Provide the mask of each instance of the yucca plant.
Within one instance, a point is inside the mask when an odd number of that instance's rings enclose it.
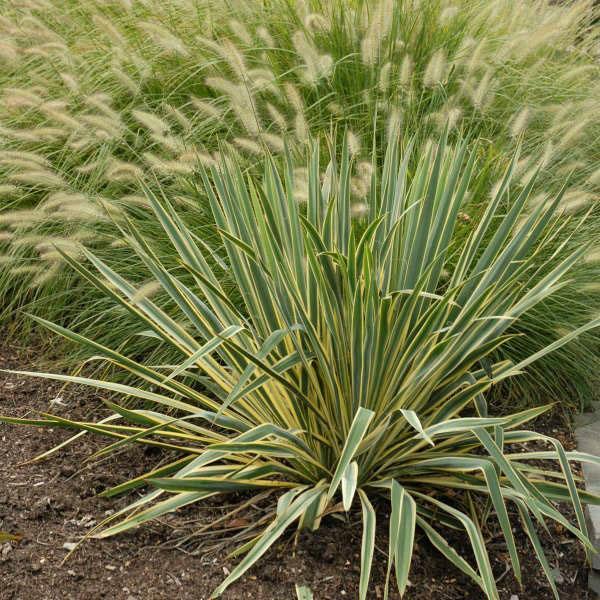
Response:
[[[477,164],[465,141],[450,147],[445,136],[422,155],[413,157],[410,145],[402,153],[396,140],[388,145],[382,170],[373,169],[367,214],[357,215],[351,204],[351,156],[346,142],[322,172],[316,143],[308,165],[307,203],[296,202],[293,161],[266,159],[261,181],[247,176],[232,158],[201,175],[223,248],[210,248],[183,224],[167,199],[146,190],[155,212],[195,285],[188,286],[163,266],[143,233],[131,228],[128,240],[155,280],[179,307],[179,318],[172,318],[89,251],[87,266],[64,255],[78,274],[135,316],[143,333],[175,348],[182,358],[177,365],[149,366],[56,325],[43,321],[50,329],[88,348],[140,381],[138,386],[73,376],[27,373],[92,386],[129,398],[125,404],[107,403],[112,414],[99,422],[77,422],[54,415],[40,420],[2,418],[5,422],[73,428],[107,436],[114,441],[97,453],[102,455],[134,443],[173,449],[179,458],[102,493],[109,497],[147,484],[154,489],[108,519],[95,534],[101,538],[116,534],[189,504],[226,492],[282,492],[272,507],[272,520],[262,532],[249,527],[246,541],[235,553],[244,557],[214,592],[214,597],[246,572],[292,524],[316,530],[325,514],[362,508],[361,599],[367,595],[375,544],[375,496],[390,502],[388,580],[393,568],[400,593],[406,588],[417,529],[491,598],[499,597],[482,533],[494,513],[507,547],[516,578],[521,576],[508,504],[528,535],[555,594],[556,588],[534,524],[550,519],[562,524],[591,552],[581,502],[600,502],[599,497],[579,490],[568,461],[600,462],[597,457],[565,451],[557,440],[522,427],[547,407],[496,417],[488,415],[485,394],[493,386],[520,373],[533,361],[600,323],[599,318],[516,365],[499,358],[515,324],[531,308],[569,283],[564,277],[586,249],[555,253],[551,269],[538,260],[566,224],[552,218],[560,197],[525,211],[534,180],[514,195],[510,183],[517,159],[515,155],[495,196],[463,245],[453,246],[453,234]],[[447,542],[439,526],[466,530],[475,565]],[[242,300],[240,310],[221,286],[217,270],[228,268]],[[570,502],[577,517],[575,526],[555,508],[556,501]],[[527,460],[555,459],[561,470],[548,472]],[[545,444],[546,450],[527,451],[527,441]]]

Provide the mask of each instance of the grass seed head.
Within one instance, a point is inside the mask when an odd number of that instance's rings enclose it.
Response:
[[[145,33],[149,35],[156,45],[166,52],[179,55],[185,57],[189,57],[190,53],[185,43],[178,37],[165,27],[156,23],[150,22],[143,22],[139,24],[140,29]]]
[[[286,131],[288,127],[287,121],[283,114],[271,103],[267,103],[266,109],[272,121],[277,127],[282,132]]]
[[[446,52],[442,49],[438,49],[431,57],[425,69],[423,76],[423,85],[427,87],[433,87],[443,82],[445,78],[447,65]]]
[[[272,48],[276,47],[275,41],[265,26],[259,26],[256,30],[257,35],[268,48]]]
[[[138,304],[142,301],[151,298],[157,294],[162,288],[161,284],[155,280],[150,280],[139,287],[130,299],[133,304]]]
[[[524,107],[514,116],[511,122],[510,127],[510,135],[515,138],[520,136],[527,126],[530,116],[531,111],[529,107]]]

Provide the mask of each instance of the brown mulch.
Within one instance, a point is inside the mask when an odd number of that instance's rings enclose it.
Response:
[[[157,454],[136,448],[96,463],[83,461],[104,442],[87,435],[46,461],[21,464],[69,437],[64,430],[0,425],[0,530],[21,536],[18,542],[0,543],[0,600],[98,599],[111,598],[128,600],[181,599],[206,600],[236,562],[225,558],[229,548],[216,546],[206,554],[191,554],[194,545],[174,548],[182,536],[230,511],[232,498],[202,506],[194,506],[137,530],[106,540],[91,540],[83,544],[65,563],[65,544],[79,540],[92,526],[131,499],[102,499],[95,494],[157,464]],[[266,600],[295,599],[294,583],[310,586],[316,599],[357,598],[361,526],[358,513],[345,522],[325,518],[319,532],[301,535],[297,542],[292,532],[266,554],[251,572],[230,587],[222,597],[228,599],[256,598]],[[0,414],[18,416],[49,412],[80,419],[90,418],[100,410],[100,397],[85,389],[71,388],[65,392],[56,382],[0,373]],[[419,600],[482,599],[482,592],[422,539],[418,537],[410,575],[410,586],[404,598]],[[549,599],[553,596],[523,532],[516,530],[524,577],[522,589],[508,570],[506,548],[500,541],[490,540],[491,558],[502,600]],[[569,533],[550,525],[552,536],[541,535],[562,596],[571,600],[590,599],[584,553]],[[6,342],[0,346],[0,369],[42,369],[45,362],[35,347],[21,348]],[[385,514],[379,524],[370,598],[382,598],[386,563]],[[560,438],[569,449],[574,446],[568,420],[556,413],[538,423],[537,428]],[[243,523],[260,515],[261,505],[235,517]],[[453,543],[467,548],[466,541],[454,536]],[[49,404],[59,395],[63,404]]]

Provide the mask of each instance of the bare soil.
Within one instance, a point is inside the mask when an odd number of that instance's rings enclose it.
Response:
[[[176,544],[185,535],[227,513],[237,499],[227,498],[209,505],[190,507],[156,523],[108,540],[88,540],[67,559],[64,544],[78,541],[92,526],[131,499],[102,499],[95,494],[157,464],[161,456],[135,448],[99,462],[85,460],[105,442],[87,435],[45,461],[25,462],[69,437],[68,431],[0,425],[0,530],[19,536],[19,542],[0,542],[0,600],[102,599],[151,600],[166,598],[206,600],[236,562],[225,558],[230,547],[216,545],[199,554],[192,553],[193,543],[177,549]],[[317,533],[295,537],[293,531],[267,554],[250,573],[228,589],[223,599],[250,598],[268,600],[295,599],[294,584],[309,585],[317,600],[357,599],[361,526],[358,513],[344,522],[327,518]],[[102,411],[101,397],[81,388],[62,389],[58,383],[0,372],[0,415],[22,416],[50,412],[77,419],[91,418]],[[409,600],[482,599],[482,592],[422,539],[418,537],[410,575]],[[549,599],[553,596],[523,532],[515,531],[522,559],[523,588],[517,583],[508,567],[506,548],[500,541],[487,540],[502,600]],[[542,536],[562,597],[577,600],[590,599],[584,553],[569,533],[550,525],[551,536]],[[0,342],[0,369],[42,369],[49,359],[34,347],[20,348],[13,343]],[[387,548],[385,507],[381,507],[370,598],[382,598]],[[538,423],[537,428],[560,438],[569,449],[574,447],[569,421],[556,412]],[[260,502],[224,525],[232,530],[261,514]],[[452,540],[456,547],[468,548],[466,540],[455,534]],[[211,540],[210,530],[203,540]],[[60,403],[50,402],[60,396]]]

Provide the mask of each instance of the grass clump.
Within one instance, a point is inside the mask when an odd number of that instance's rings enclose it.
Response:
[[[267,527],[259,533],[249,526],[239,551],[240,561],[214,593],[215,597],[246,572],[291,525],[316,530],[328,510],[349,511],[361,506],[363,524],[360,599],[367,595],[375,544],[375,498],[383,497],[390,509],[388,580],[393,568],[397,587],[403,594],[408,580],[415,533],[418,528],[443,555],[478,584],[489,599],[499,597],[482,532],[497,520],[517,580],[521,573],[507,505],[513,506],[556,595],[556,586],[533,523],[559,522],[590,550],[582,502],[600,503],[600,498],[577,489],[569,460],[598,462],[598,458],[564,450],[559,441],[526,428],[547,406],[497,417],[489,414],[484,394],[501,382],[518,376],[535,361],[600,323],[598,318],[516,364],[498,356],[513,337],[513,328],[530,310],[568,285],[567,274],[587,250],[561,248],[547,265],[545,255],[566,224],[555,217],[562,195],[526,214],[524,209],[536,179],[511,197],[516,157],[512,160],[493,199],[461,244],[452,241],[476,170],[476,152],[469,152],[465,142],[449,146],[445,137],[422,154],[401,153],[397,141],[388,144],[382,168],[373,163],[365,214],[356,215],[352,205],[352,157],[348,138],[339,154],[333,153],[322,178],[319,148],[311,151],[305,187],[306,204],[297,203],[293,160],[287,152],[280,167],[268,158],[262,177],[246,177],[234,157],[203,173],[203,183],[224,252],[200,243],[169,203],[147,190],[148,198],[181,264],[194,282],[190,287],[163,265],[146,236],[135,227],[125,236],[154,281],[178,308],[171,316],[92,252],[85,251],[86,264],[64,253],[65,260],[88,282],[131,314],[141,327],[180,356],[176,364],[152,366],[57,325],[44,324],[131,375],[136,384],[126,385],[101,379],[36,373],[28,374],[88,385],[129,397],[128,404],[107,403],[112,415],[95,423],[74,422],[54,415],[40,420],[1,419],[10,422],[89,430],[113,439],[98,456],[138,443],[173,449],[178,459],[103,493],[109,496],[147,485],[153,489],[104,522],[95,535],[110,536],[217,493],[281,491]],[[445,525],[465,531],[475,559],[473,565],[447,543],[439,529]],[[234,305],[215,271],[226,258],[240,302]],[[564,500],[574,508],[577,525],[572,525],[553,505]],[[541,472],[531,459],[555,459],[561,470]],[[522,444],[539,441],[548,449],[533,451]]]
[[[564,238],[575,247],[600,238],[597,198],[600,191],[599,162],[597,32],[590,2],[574,2],[565,7],[548,2],[486,2],[429,0],[416,2],[314,1],[235,2],[229,6],[209,0],[126,2],[32,0],[26,4],[9,1],[0,24],[0,81],[2,109],[0,113],[0,246],[3,250],[0,294],[7,316],[25,305],[42,317],[78,326],[95,338],[113,344],[113,330],[127,331],[141,354],[149,350],[126,311],[116,311],[69,270],[54,245],[76,258],[85,246],[135,281],[141,265],[124,245],[118,227],[128,218],[164,244],[156,250],[169,265],[169,246],[140,189],[140,179],[155,190],[162,186],[189,226],[207,238],[213,233],[206,198],[193,187],[193,176],[219,159],[219,142],[228,144],[247,165],[255,164],[266,152],[281,153],[285,141],[297,157],[305,155],[308,140],[337,128],[351,131],[349,147],[356,159],[351,182],[355,211],[363,210],[369,187],[372,131],[383,141],[387,131],[400,129],[406,140],[417,133],[422,146],[446,125],[481,137],[482,166],[478,173],[474,203],[466,205],[465,218],[477,219],[493,194],[507,159],[522,136],[524,143],[514,175],[524,186],[541,160],[545,187],[532,193],[532,203],[541,199],[536,192],[557,193],[569,173],[571,187],[560,203],[565,215],[582,215],[592,210],[585,227],[565,229]],[[572,271],[573,284],[528,314],[521,326],[527,335],[508,344],[505,350],[517,361],[550,343],[565,330],[576,329],[600,308],[597,291],[598,264],[593,252]],[[598,337],[584,336],[531,368],[531,376],[513,384],[512,396],[520,401],[570,397],[582,403],[594,395]],[[160,292],[155,300],[169,312],[174,306]],[[97,315],[104,312],[116,326],[107,330]],[[301,165],[296,172],[296,182],[307,176]]]

